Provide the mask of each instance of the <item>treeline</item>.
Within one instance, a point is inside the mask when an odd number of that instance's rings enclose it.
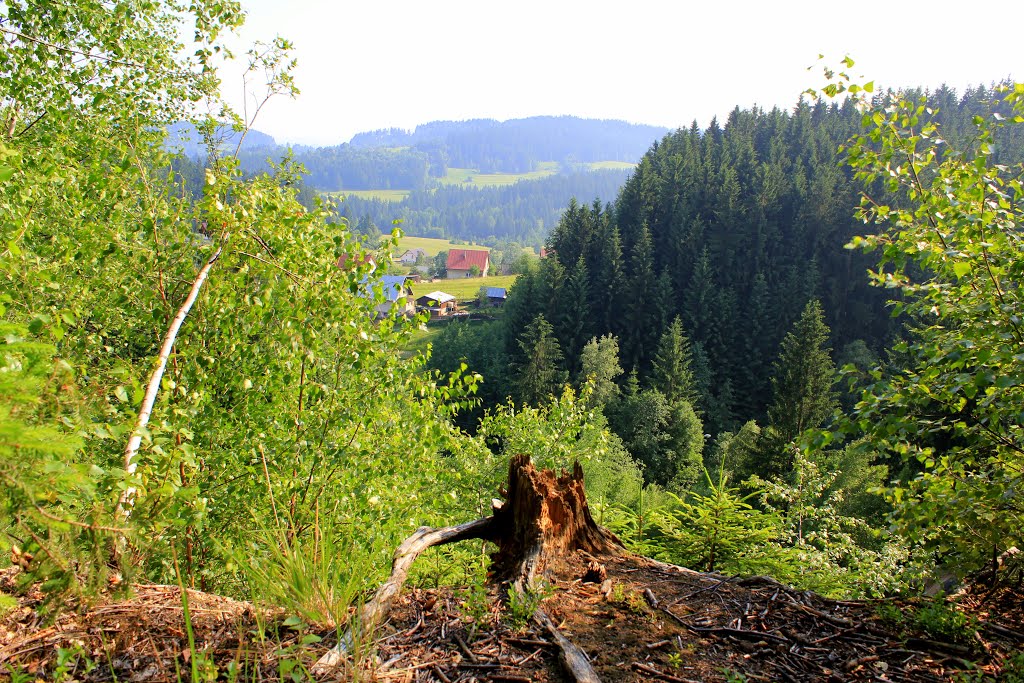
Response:
[[[442,185],[433,190],[414,191],[402,202],[393,202],[349,196],[337,207],[337,213],[352,222],[368,216],[379,226],[391,225],[394,220],[401,220],[403,229],[418,236],[467,239],[477,241],[492,239],[512,240],[525,244],[540,245],[558,222],[568,197],[614,197],[628,176],[629,170],[603,170],[554,176],[503,186],[480,188]]]
[[[443,176],[447,169],[442,160],[419,150],[380,148],[361,148],[344,144],[339,146],[314,148],[298,147],[292,150],[295,160],[302,164],[308,173],[304,181],[315,189],[330,191],[380,189],[423,189],[432,177]],[[270,170],[266,159],[283,156],[288,151],[283,148],[259,148],[247,150],[239,155],[242,168],[247,172],[254,173]]]

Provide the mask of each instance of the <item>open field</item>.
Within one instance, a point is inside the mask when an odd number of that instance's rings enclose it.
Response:
[[[413,283],[413,293],[417,297],[435,291],[441,291],[455,296],[461,305],[477,296],[480,287],[500,287],[509,288],[516,279],[517,275],[500,275],[481,278],[472,278],[445,280],[431,282]]]
[[[364,199],[375,199],[390,202],[400,202],[405,200],[409,195],[411,191],[400,189],[376,189],[372,190],[346,190],[326,193],[333,197],[340,197],[349,196],[358,197]]]
[[[402,350],[410,356],[420,352],[425,352],[428,344],[436,339],[441,332],[443,328],[439,326],[425,326],[413,331],[409,340]]]
[[[481,173],[473,169],[448,167],[446,177],[438,179],[441,184],[480,187],[511,185],[521,180],[534,180],[556,174],[560,165],[556,162],[540,162],[536,171],[518,174],[502,173]]]
[[[438,253],[442,251],[447,251],[453,248],[484,250],[489,251],[489,247],[467,244],[453,244],[449,241],[444,239],[431,238],[408,236],[404,236],[399,239],[397,254],[401,255],[405,250],[417,248],[423,249],[429,257],[433,257]]]
[[[634,169],[637,165],[636,163],[617,161],[599,161],[597,162],[590,162],[586,164],[589,171],[605,170],[629,170]]]

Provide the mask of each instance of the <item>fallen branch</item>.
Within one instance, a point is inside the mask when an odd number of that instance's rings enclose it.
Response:
[[[141,444],[142,432],[148,423],[157,397],[164,372],[178,332],[195,301],[213,265],[221,255],[223,247],[218,247],[199,272],[188,295],[178,311],[166,333],[159,353],[157,365],[151,374],[145,395],[134,427],[126,448],[123,462],[126,475],[130,477],[136,472],[138,465],[136,455]],[[126,522],[133,508],[135,494],[137,490],[134,486],[128,486],[119,498],[115,518],[122,523]]]
[[[326,675],[339,666],[348,653],[352,651],[357,633],[371,633],[389,612],[407,577],[408,572],[416,558],[428,548],[469,539],[489,539],[493,525],[493,518],[485,518],[459,525],[436,529],[421,527],[403,542],[395,553],[390,577],[378,590],[372,599],[361,608],[336,646],[323,655],[312,668],[314,675]]]
[[[533,615],[534,621],[547,630],[559,648],[559,659],[562,665],[577,683],[600,683],[600,679],[585,653],[561,633],[546,613],[539,608]]]

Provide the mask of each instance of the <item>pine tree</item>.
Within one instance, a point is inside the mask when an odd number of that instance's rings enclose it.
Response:
[[[623,258],[618,227],[606,216],[600,229],[598,242],[595,246],[595,266],[590,273],[592,285],[591,296],[597,330],[606,333],[621,334],[621,302],[624,292]]]
[[[553,395],[558,395],[568,376],[561,366],[562,353],[551,326],[543,315],[538,315],[527,327],[517,341],[523,361],[515,370],[514,384],[516,397],[521,404],[538,405],[546,401]]]
[[[629,334],[622,340],[624,358],[628,364],[642,370],[645,366],[656,344],[660,331],[657,324],[660,313],[650,300],[656,289],[657,279],[654,268],[652,246],[648,230],[645,225],[640,231],[638,238],[633,248],[629,264],[629,302],[624,314]]]
[[[504,314],[504,334],[505,350],[514,366],[522,361],[518,341],[518,337],[521,333],[534,318],[537,310],[541,310],[538,293],[538,275],[532,268],[519,275],[508,293],[507,299],[503,308]]]
[[[574,374],[580,369],[580,356],[587,341],[591,336],[592,324],[590,310],[589,281],[587,267],[584,259],[581,254],[560,292],[555,313],[556,334],[564,350],[566,367]]]

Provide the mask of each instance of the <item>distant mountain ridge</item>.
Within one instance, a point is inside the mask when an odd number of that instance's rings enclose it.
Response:
[[[356,134],[349,143],[354,147],[407,147],[421,151],[429,155],[439,149],[443,150],[449,166],[474,168],[483,172],[523,173],[534,170],[540,161],[556,161],[564,165],[601,161],[636,162],[654,142],[670,132],[668,128],[614,120],[588,119],[569,116],[537,116],[500,122],[492,119],[476,119],[459,122],[449,121],[436,121],[420,125],[411,132],[393,128]]]
[[[203,158],[208,154],[201,136],[195,126],[188,122],[178,122],[168,127],[164,146],[171,150],[178,150],[185,156],[196,159]],[[228,126],[219,126],[217,136],[222,151],[233,151],[241,137],[243,149],[266,148],[272,148],[278,145],[272,136],[251,128],[242,139],[241,134]]]
[[[324,191],[386,189],[419,189],[429,185],[431,179],[445,176],[449,168],[469,168],[481,173],[502,173],[519,174],[535,171],[542,162],[558,162],[563,169],[574,169],[583,164],[602,161],[637,162],[654,142],[671,132],[668,128],[609,120],[587,119],[569,116],[539,116],[500,122],[492,119],[476,119],[464,121],[435,121],[419,125],[412,132],[394,128],[357,133],[348,144],[318,147],[278,145],[272,136],[251,129],[243,140],[239,156],[243,171],[254,173],[269,170],[268,158],[276,161],[289,152],[309,170],[308,185]],[[206,150],[195,128],[186,122],[169,127],[166,146],[194,159],[206,157]],[[233,152],[239,134],[224,127],[221,149]]]

